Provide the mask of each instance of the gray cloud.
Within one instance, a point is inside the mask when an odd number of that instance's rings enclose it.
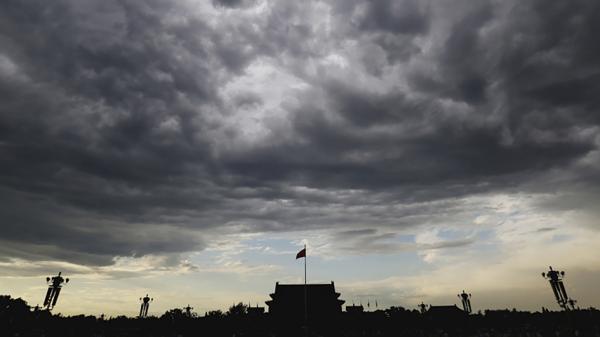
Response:
[[[379,232],[377,229],[369,228],[367,229],[361,229],[337,232],[333,236],[330,241],[339,251],[350,251],[354,253],[367,254],[391,254],[400,252],[413,251],[433,250],[437,249],[458,248],[468,246],[476,242],[475,237],[447,240],[443,240],[433,243],[417,243],[405,240],[402,242],[398,242],[398,234],[391,232]]]
[[[386,1],[367,1],[362,3],[358,3],[357,7],[361,7],[358,16],[358,26],[360,29],[373,30],[382,30],[397,34],[418,34],[423,33],[428,29],[430,18],[425,8],[417,1],[412,0],[396,1],[384,0]]]
[[[215,6],[232,7],[237,7],[243,4],[244,1],[242,0],[214,0],[213,3]]]
[[[3,248],[0,257],[47,258],[93,265],[109,265],[115,256],[170,254],[203,249],[212,235],[237,230],[251,232],[344,227],[344,236],[381,235],[361,230],[366,224],[392,229],[419,225],[421,217],[437,215],[424,204],[454,210],[446,198],[514,190],[540,191],[570,184],[597,199],[597,161],[580,162],[598,149],[598,82],[600,50],[595,42],[600,7],[593,0],[551,4],[541,1],[508,4],[460,2],[450,11],[440,1],[336,1],[303,5],[284,1],[268,3],[269,11],[253,16],[254,2],[215,1],[211,9],[228,17],[215,23],[184,5],[166,1],[6,1],[0,5],[0,190]],[[268,111],[268,83],[259,82],[229,97],[224,88],[250,73],[249,67],[261,61],[305,84],[279,105],[283,122],[254,118],[269,131],[260,141],[244,141],[249,126],[227,124],[245,109]],[[352,81],[319,64],[334,54],[345,58]],[[330,8],[330,26],[314,23],[325,15],[324,6]],[[372,251],[388,249],[382,236],[371,238],[383,246],[369,246]],[[570,205],[559,198],[544,205],[556,209]],[[471,242],[456,241],[447,245],[467,245]]]

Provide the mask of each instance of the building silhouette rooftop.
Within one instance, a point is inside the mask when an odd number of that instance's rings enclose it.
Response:
[[[432,306],[432,304],[425,314],[426,317],[431,320],[437,322],[444,322],[447,324],[458,324],[468,317],[468,313],[462,310],[455,305]]]
[[[347,305],[346,308],[346,312],[355,314],[358,313],[363,313],[364,311],[364,307],[361,305],[356,305],[352,304],[354,305]]]
[[[340,294],[335,291],[334,281],[329,284],[282,284],[276,283],[275,292],[269,295],[272,299],[266,302],[269,309],[269,314],[283,319],[296,320],[302,320],[305,316],[305,298],[306,300],[306,315],[309,320],[324,319],[338,315],[342,312],[342,306],[345,301],[339,299]]]
[[[466,313],[455,305],[449,305],[435,306],[431,305],[427,312],[427,313],[431,315],[457,315],[455,314],[463,315]]]

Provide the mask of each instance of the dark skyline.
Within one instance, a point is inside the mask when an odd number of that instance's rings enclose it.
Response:
[[[161,299],[152,305],[161,309],[189,303],[224,308],[234,299],[264,302],[275,281],[299,281],[303,272],[292,256],[303,243],[309,246],[309,281],[335,281],[348,300],[385,297],[389,305],[415,306],[422,301],[455,303],[455,294],[465,288],[479,295],[474,307],[505,307],[510,303],[528,310],[551,305],[551,295],[540,275],[550,264],[569,271],[568,290],[583,306],[600,305],[596,284],[600,278],[598,202],[600,189],[600,48],[595,34],[600,30],[600,4],[593,0],[553,1],[448,1],[429,0],[229,1],[3,0],[0,9],[0,287],[35,304],[44,277],[62,270],[74,279],[60,300],[72,304],[76,297],[92,304],[113,288],[124,301],[107,303],[100,310],[116,310],[129,302],[133,313],[138,295],[151,292]],[[184,294],[171,294],[169,285],[186,289]],[[91,304],[72,310],[93,311]],[[99,286],[93,295],[84,289]]]

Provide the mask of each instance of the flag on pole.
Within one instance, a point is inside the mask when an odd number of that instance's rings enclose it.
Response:
[[[306,248],[303,248],[302,250],[297,253],[296,258],[296,259],[303,258],[303,257],[306,258]]]
[[[307,324],[308,319],[307,298],[307,281],[306,264],[307,260],[306,255],[306,245],[304,245],[304,248],[297,253],[296,258],[296,259],[303,258],[304,258],[304,302],[305,320],[305,324]]]

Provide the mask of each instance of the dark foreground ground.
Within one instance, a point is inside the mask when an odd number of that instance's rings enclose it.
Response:
[[[51,314],[45,311],[34,311],[21,299],[12,299],[8,296],[0,296],[0,336],[43,336],[52,337],[121,336],[125,337],[144,336],[286,336],[412,336],[418,337],[439,336],[501,336],[505,337],[516,336],[536,337],[541,336],[600,336],[600,311],[593,309],[579,310],[567,312],[555,312],[533,313],[503,310],[497,311],[487,311],[482,314],[468,315],[435,315],[423,314],[397,307],[365,313],[351,314],[346,313],[334,318],[317,318],[306,327],[301,324],[274,318],[267,314],[259,315],[248,315],[243,305],[233,306],[227,313],[213,312],[204,317],[188,317],[179,309],[170,310],[161,316],[143,319],[120,317],[106,319],[89,316],[78,316],[64,317]]]

